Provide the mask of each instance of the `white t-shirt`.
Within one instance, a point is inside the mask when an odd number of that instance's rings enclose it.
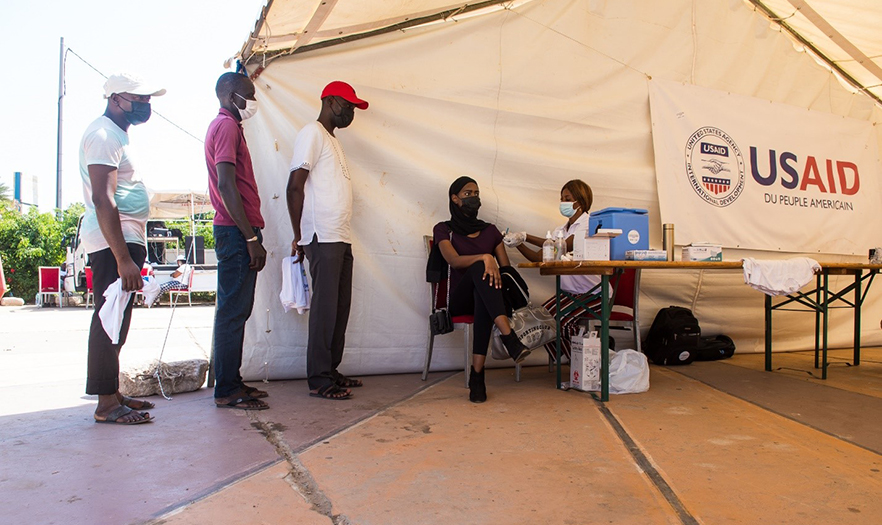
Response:
[[[189,285],[189,277],[192,271],[191,267],[188,263],[184,263],[179,266],[176,271],[182,274],[175,278],[174,279],[181,283],[185,285]]]
[[[129,139],[127,133],[116,125],[112,120],[103,115],[90,124],[83,135],[79,152],[79,164],[83,187],[84,201],[86,210],[81,228],[81,238],[87,253],[93,253],[109,247],[100,229],[92,198],[91,180],[88,171],[88,165],[103,165],[117,168],[117,182],[113,196],[119,212],[120,224],[125,241],[146,246],[146,223],[149,216],[149,195],[143,183],[135,178],[135,168],[128,151]]]
[[[352,189],[349,169],[339,141],[329,133],[317,120],[304,126],[296,136],[290,170],[307,169],[309,173],[305,185],[305,193],[301,221],[301,234],[300,245],[308,245],[316,235],[320,243],[342,242],[351,244]]]
[[[576,294],[587,293],[600,284],[602,278],[598,275],[565,275],[561,277],[561,288],[565,291]],[[583,235],[588,228],[589,218],[589,213],[583,213],[568,227],[566,223],[552,232],[552,235],[556,240],[558,232],[563,231],[565,239],[572,235]]]

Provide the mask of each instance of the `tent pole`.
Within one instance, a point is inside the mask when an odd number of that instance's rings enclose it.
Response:
[[[65,74],[64,59],[65,53],[64,38],[60,37],[59,77],[58,102],[57,129],[57,157],[56,180],[56,204],[57,212],[61,217],[62,199],[62,137],[63,115],[64,82]]]
[[[769,20],[783,28],[789,35],[818,57],[834,71],[860,92],[870,97],[878,104],[882,105],[882,100],[856,79],[843,70],[838,64],[823,53],[813,44],[803,37],[782,18],[760,0],[749,0],[753,5],[766,16]]]

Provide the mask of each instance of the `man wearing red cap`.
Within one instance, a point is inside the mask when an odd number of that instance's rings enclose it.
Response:
[[[351,239],[352,196],[350,171],[341,145],[334,134],[335,130],[348,127],[354,118],[354,108],[368,109],[368,102],[358,98],[353,87],[344,82],[337,81],[327,84],[321,95],[322,106],[317,121],[305,125],[296,136],[287,189],[287,203],[293,230],[292,254],[298,262],[305,253],[314,285],[310,308],[307,353],[307,372],[310,395],[327,399],[345,399],[351,396],[350,388],[363,386],[361,380],[348,378],[338,372],[344,350],[344,339],[350,311],[353,262]]]

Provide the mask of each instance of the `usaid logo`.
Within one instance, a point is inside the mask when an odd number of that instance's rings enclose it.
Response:
[[[702,127],[693,133],[687,141],[685,152],[686,172],[693,190],[705,201],[717,207],[725,207],[733,203],[741,194],[744,188],[745,176],[744,162],[740,150],[731,137],[721,130],[713,127]]]

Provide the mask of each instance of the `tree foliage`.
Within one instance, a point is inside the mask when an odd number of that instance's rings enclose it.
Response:
[[[61,243],[65,224],[69,230],[69,216],[77,212],[73,206],[67,210],[62,221],[57,220],[55,215],[50,213],[40,213],[36,207],[32,207],[25,213],[19,213],[10,206],[3,206],[0,210],[0,255],[3,261],[7,285],[11,294],[30,301],[36,295],[38,288],[38,267],[43,266],[59,266],[65,261],[65,251]],[[76,219],[73,219],[73,228],[76,228]]]

